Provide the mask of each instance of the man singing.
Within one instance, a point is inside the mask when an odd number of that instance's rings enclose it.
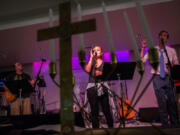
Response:
[[[155,74],[155,76],[153,80],[153,85],[155,93],[159,107],[159,110],[161,122],[163,126],[167,126],[169,125],[168,121],[168,117],[169,115],[171,125],[178,125],[178,120],[177,107],[175,101],[174,89],[173,88],[172,81],[170,78],[170,66],[175,66],[173,65],[178,64],[178,60],[177,55],[175,49],[171,48],[167,46],[167,41],[169,37],[169,36],[168,32],[163,30],[164,31],[160,31],[159,36],[159,43],[157,47],[159,56],[160,63],[156,72],[153,68],[151,71],[152,74]],[[144,39],[141,44],[142,44],[140,55],[144,63],[148,58],[148,56],[147,52],[144,56],[144,50],[146,46],[146,42]],[[168,60],[169,57],[170,63],[172,65],[169,65]],[[168,55],[166,55],[166,50],[167,52]]]

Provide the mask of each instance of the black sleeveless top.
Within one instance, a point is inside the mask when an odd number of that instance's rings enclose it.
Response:
[[[91,71],[89,77],[89,83],[102,82],[103,80],[102,81],[102,76],[95,76],[95,71],[97,70],[103,72],[104,61],[103,63],[102,61],[102,64],[98,67],[96,68],[94,63],[92,64]]]

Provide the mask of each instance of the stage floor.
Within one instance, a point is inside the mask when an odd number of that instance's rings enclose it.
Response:
[[[119,135],[146,135],[180,135],[180,127],[161,127],[161,124],[159,123],[152,123],[152,124],[145,122],[136,121],[132,121],[125,124],[126,127],[124,128],[119,128],[118,129],[119,125],[118,123],[115,124],[113,129],[108,129],[104,127],[108,127],[105,125],[103,125],[104,128],[98,129],[93,129],[93,130],[89,128],[90,129],[83,127],[75,126],[75,132],[79,135],[85,135],[83,134],[89,135],[93,135],[91,134],[98,135],[108,134]],[[43,124],[28,128],[24,129],[15,128],[12,123],[0,123],[0,134],[3,135],[46,135],[50,135],[59,134],[60,131],[61,133],[61,128],[60,130],[61,125],[59,124]]]

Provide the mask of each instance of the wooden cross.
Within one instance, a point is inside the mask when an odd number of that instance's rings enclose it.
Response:
[[[60,42],[59,52],[60,50],[59,56],[60,60],[59,64],[60,70],[60,83],[61,87],[60,92],[60,99],[61,109],[60,113],[61,123],[61,132],[64,134],[70,134],[74,133],[74,114],[72,108],[73,110],[73,85],[72,64],[72,54],[71,35],[86,32],[95,31],[96,29],[96,20],[94,19],[79,22],[71,23],[71,7],[70,2],[66,2],[59,5],[59,22],[60,26],[58,26],[46,29],[38,30],[38,35],[37,39],[38,41],[47,40],[58,37],[60,38]]]

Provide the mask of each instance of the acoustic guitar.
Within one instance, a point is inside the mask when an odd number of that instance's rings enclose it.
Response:
[[[4,85],[3,84],[4,91],[5,89],[4,94],[5,98],[8,102],[12,102],[16,100],[16,96],[10,92],[10,90]]]
[[[16,100],[16,96],[12,94],[9,90],[5,90],[4,94],[6,99],[8,102],[12,102]]]
[[[126,99],[127,100],[123,99],[123,105],[120,100],[119,105],[121,106],[120,109],[120,116],[125,118],[128,119],[132,119],[135,115],[135,114],[134,110],[129,107],[128,105],[130,105],[131,101]],[[123,112],[122,110],[123,108]]]
[[[126,119],[132,119],[135,115],[135,114],[134,110],[129,107],[128,105],[132,104],[131,103],[131,101],[127,99],[125,99],[124,92],[122,85],[121,83],[122,97],[122,102],[124,103],[121,103],[121,101],[119,102],[120,108],[120,112],[119,112],[121,117],[124,117]]]
[[[3,85],[4,90],[5,90],[4,94],[5,98],[8,102],[12,102],[16,100],[17,96],[16,98],[16,95],[12,94],[8,87],[5,85]]]

